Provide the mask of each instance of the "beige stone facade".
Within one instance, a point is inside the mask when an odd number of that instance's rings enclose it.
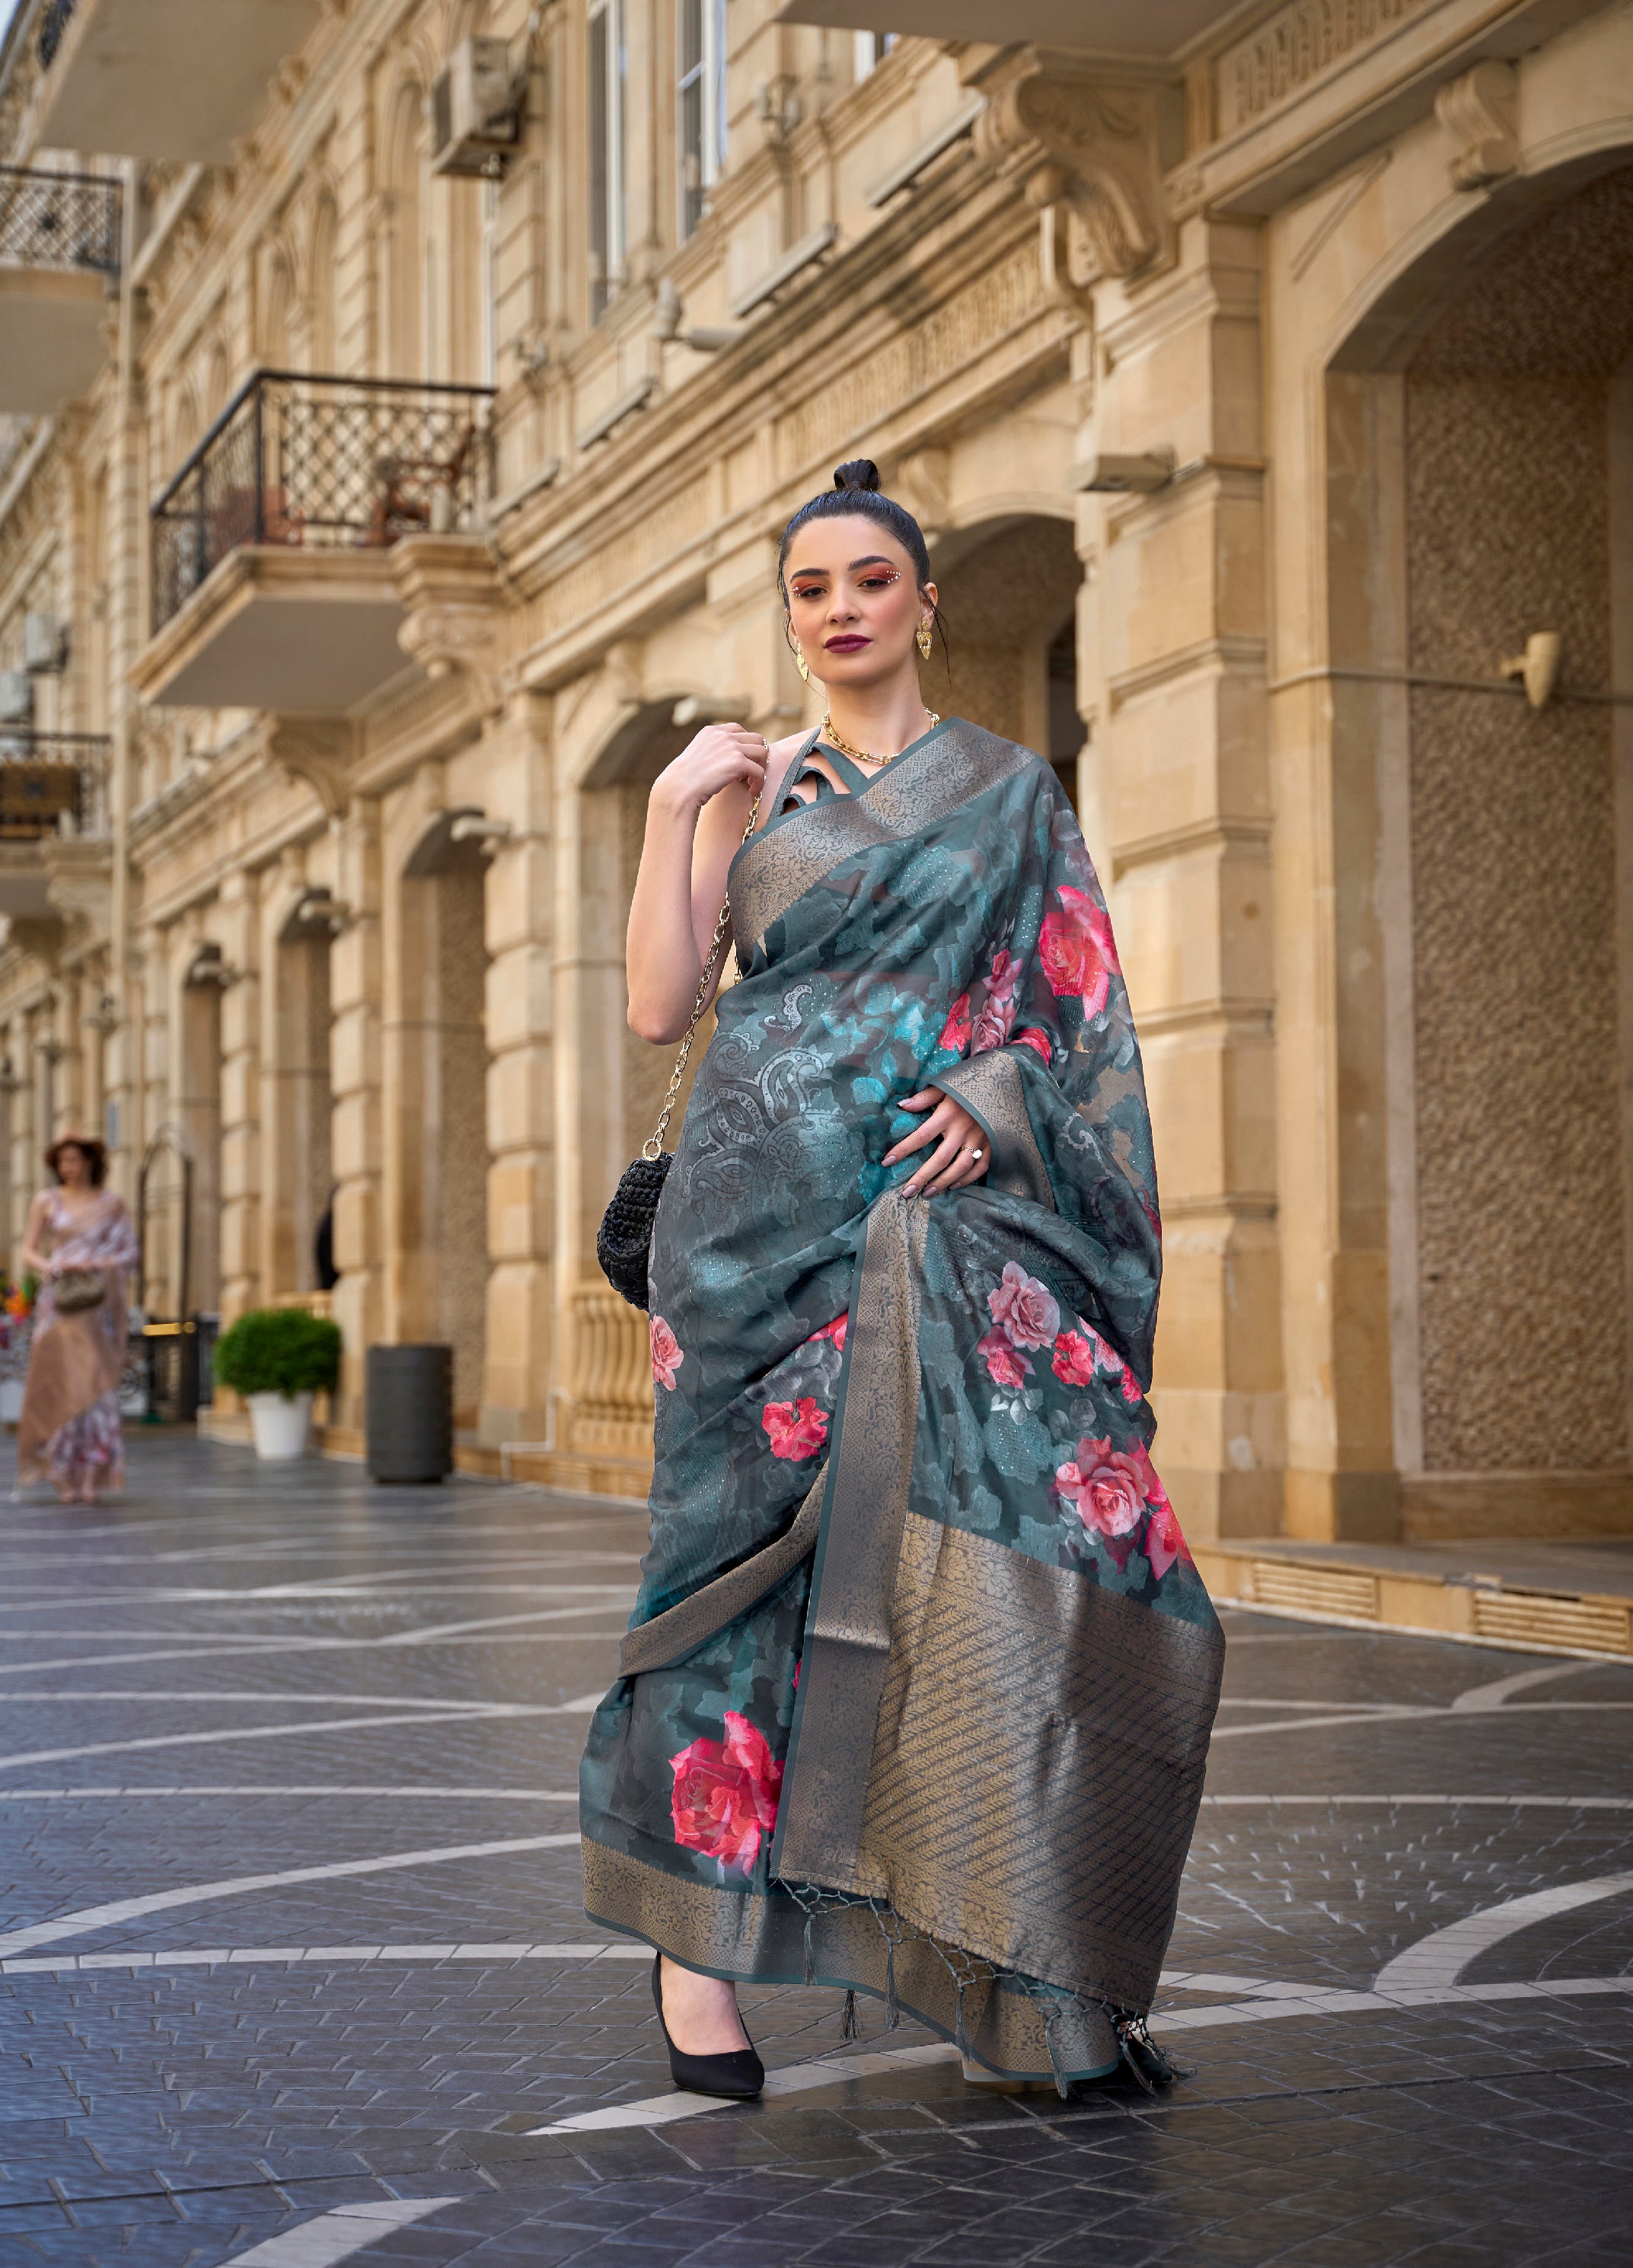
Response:
[[[332,1190],[347,1368],[329,1439],[356,1447],[368,1343],[448,1339],[466,1459],[637,1493],[651,1443],[644,1326],[596,1274],[594,1226],[620,1169],[651,1127],[668,1063],[625,1028],[622,941],[649,783],[703,717],[745,717],[772,735],[815,713],[783,643],[773,566],[781,524],[844,455],[870,453],[926,527],[953,646],[931,700],[1043,751],[1068,778],[1111,899],[1146,1057],[1167,1241],[1157,1388],[1159,1463],[1196,1537],[1633,1532],[1633,11],[1578,0],[1175,0],[892,1],[584,0],[61,0],[18,11],[1,69],[0,286],[2,781],[43,781],[47,819],[0,828],[0,1208],[14,1242],[47,1133],[67,1117],[106,1126],[126,1192],[149,1167],[149,1310],[181,1310],[180,1150],[190,1159],[190,1311],[315,1298],[312,1233]],[[1503,670],[1541,631],[1563,640],[1556,683],[1540,707]],[[115,257],[84,250],[114,197]]]

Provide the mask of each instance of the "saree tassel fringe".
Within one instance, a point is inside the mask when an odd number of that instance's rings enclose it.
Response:
[[[1058,2096],[1064,2101],[1070,2099],[1070,2090],[1069,2080],[1061,2061],[1057,2035],[1061,2018],[1060,2009],[1056,2006],[1045,2016],[1044,2028],[1045,2043]]]

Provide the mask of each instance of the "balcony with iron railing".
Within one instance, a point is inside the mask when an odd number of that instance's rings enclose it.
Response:
[[[42,70],[39,137],[41,145],[159,160],[224,165],[231,157],[233,142],[252,131],[281,63],[301,48],[321,13],[321,0],[47,0],[37,22],[37,55]]]
[[[0,914],[23,919],[60,917],[87,886],[94,892],[104,887],[107,870],[109,738],[101,734],[49,731],[0,722]]]
[[[492,486],[491,388],[259,372],[247,380],[151,508],[152,643],[136,675],[144,697],[173,705],[241,706],[294,713],[349,711],[408,666],[399,638],[408,608],[392,555],[409,539],[432,537],[486,554],[484,526]]]
[[[120,265],[122,204],[120,181],[90,174],[0,166],[0,412],[45,414],[88,390],[106,359],[104,320]]]

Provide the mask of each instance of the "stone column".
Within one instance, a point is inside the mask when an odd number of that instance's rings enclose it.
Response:
[[[552,1352],[554,1219],[556,1162],[552,1092],[553,991],[551,925],[550,763],[544,701],[521,693],[490,744],[489,811],[511,826],[490,860],[486,884],[489,1198],[488,1240],[490,1260],[480,1439],[485,1446],[516,1439],[542,1441],[548,1434]]]
[[[239,871],[225,878],[219,900],[219,939],[224,961],[237,977],[224,989],[221,1007],[221,1315],[224,1325],[257,1302],[261,1294],[259,1253],[261,1174],[259,1021],[261,963],[257,877]]]
[[[1273,1016],[1271,813],[1265,720],[1265,566],[1257,229],[1196,217],[1178,228],[1166,265],[1159,253],[1123,281],[1103,279],[1096,292],[1100,374],[1089,458],[1155,458],[1150,490],[1090,496],[1086,509],[1094,592],[1085,609],[1085,678],[1098,676],[1099,827],[1107,847],[1116,930],[1144,1055],[1166,1234],[1165,1278],[1156,1361],[1159,1463],[1182,1517],[1198,1539],[1276,1532],[1282,1501],[1283,1430]]]
[[[336,827],[337,899],[349,910],[331,952],[331,1066],[335,1260],[342,1277],[334,1294],[334,1313],[345,1340],[342,1378],[330,1435],[360,1435],[364,1419],[364,1351],[382,1336],[383,1283],[380,1182],[382,1145],[381,1072],[380,834],[379,803],[374,798],[350,798]]]

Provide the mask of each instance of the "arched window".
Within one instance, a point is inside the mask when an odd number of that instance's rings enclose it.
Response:
[[[428,246],[423,178],[423,92],[416,82],[408,82],[399,89],[393,106],[387,144],[386,187],[391,197],[386,269],[386,314],[385,341],[388,375],[402,377],[421,374],[426,364],[426,292]]]
[[[338,282],[335,271],[338,229],[337,212],[334,198],[327,191],[318,198],[312,220],[309,261],[310,288],[309,329],[311,369],[319,373],[330,373],[335,369],[338,353]]]
[[[268,261],[265,299],[261,327],[261,358],[267,366],[279,370],[290,368],[291,355],[291,320],[295,300],[294,280],[287,257],[280,251],[275,251]]]

